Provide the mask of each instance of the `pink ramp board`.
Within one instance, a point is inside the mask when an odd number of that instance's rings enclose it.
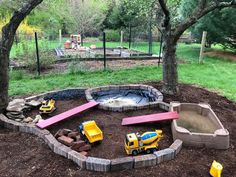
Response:
[[[38,127],[42,129],[50,126],[54,124],[67,119],[73,116],[78,114],[79,113],[96,106],[100,103],[94,102],[96,101],[92,101],[90,102],[89,102],[85,104],[72,109],[55,116],[52,117],[48,119],[41,121],[35,125],[39,126]]]
[[[122,125],[126,125],[139,124],[145,123],[156,122],[168,120],[178,119],[179,118],[179,114],[176,112],[165,112],[167,113],[162,113],[146,115],[142,116],[132,117],[124,118],[122,121]]]

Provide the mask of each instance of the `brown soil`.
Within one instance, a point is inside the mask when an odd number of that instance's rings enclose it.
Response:
[[[82,122],[90,120],[95,120],[98,125],[104,133],[104,140],[99,144],[94,145],[92,149],[88,155],[90,156],[110,159],[115,158],[122,157],[126,156],[124,149],[124,139],[126,134],[134,132],[134,133],[138,132],[143,133],[147,131],[155,131],[155,129],[162,129],[164,133],[165,139],[164,137],[160,144],[160,149],[166,148],[170,146],[172,142],[172,138],[170,126],[169,122],[164,123],[140,125],[138,126],[122,126],[121,124],[122,118],[133,116],[143,115],[163,112],[165,111],[156,108],[144,110],[136,111],[131,111],[120,113],[95,109],[87,111],[84,113],[80,114],[69,120],[63,122],[57,125],[53,126],[49,129],[54,135],[59,129],[66,128],[73,130],[74,129],[78,129],[78,127]],[[84,99],[79,101],[57,101],[57,106],[58,111],[54,114],[57,114],[88,102]]]
[[[236,61],[236,53],[232,52],[224,51],[220,51],[214,50],[216,51],[212,51],[204,53],[204,55],[212,57],[216,57],[225,59],[233,61]]]
[[[39,138],[27,134],[10,132],[6,129],[0,129],[0,176],[147,176],[186,177],[193,176],[195,177],[208,176],[209,169],[212,161],[216,160],[222,163],[224,168],[222,176],[229,177],[236,176],[236,119],[236,103],[230,101],[223,97],[204,89],[186,85],[181,85],[180,88],[182,92],[180,95],[172,96],[164,95],[165,101],[167,102],[171,101],[192,102],[194,103],[203,102],[209,103],[223,124],[230,132],[230,148],[227,150],[218,150],[202,148],[184,147],[178,156],[172,161],[163,163],[157,166],[148,168],[131,170],[125,170],[120,172],[106,173],[99,173],[79,170],[75,164],[69,160],[54,154]],[[58,129],[63,127],[70,128],[75,128],[78,126],[73,124],[73,122],[77,124],[77,121],[85,119],[86,120],[92,118],[97,121],[105,133],[104,144],[107,140],[112,145],[120,134],[124,134],[127,132],[119,132],[116,130],[120,125],[120,117],[122,118],[126,116],[137,115],[147,113],[160,112],[154,109],[136,112],[120,113],[106,112],[95,109],[84,113],[80,117],[71,119],[71,123],[68,121],[51,128],[50,131],[54,132]],[[110,146],[103,149],[95,146],[89,155],[96,155],[100,157],[106,156],[113,157],[121,156],[124,154],[118,149],[112,149]],[[165,137],[160,143],[161,148],[168,146],[171,142],[170,128],[167,122],[159,125],[164,131]],[[129,130],[133,131],[143,131],[155,128],[153,125],[150,127],[145,126],[133,127]],[[83,103],[83,100],[77,101],[79,100],[64,102],[64,105],[72,104],[70,106]],[[161,84],[159,83],[148,83],[160,89]],[[122,146],[118,145],[122,142],[123,138],[117,140],[117,148]],[[105,126],[104,119],[107,121],[106,125],[111,125],[110,129]],[[109,118],[114,120],[108,122]],[[127,129],[121,129],[125,131],[130,131]],[[96,147],[99,152],[94,151]],[[109,152],[107,154],[101,151]],[[117,152],[117,154],[112,154],[113,152]]]

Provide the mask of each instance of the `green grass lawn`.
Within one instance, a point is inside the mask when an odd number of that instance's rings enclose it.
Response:
[[[9,92],[11,96],[20,95],[33,94],[56,89],[60,89],[68,87],[88,87],[112,84],[138,83],[150,81],[158,81],[162,79],[162,68],[157,66],[144,66],[127,69],[123,69],[111,71],[86,71],[75,74],[53,74],[37,78],[28,75],[24,75],[20,78],[14,77],[15,71],[12,72],[10,83],[10,88]],[[186,63],[179,65],[178,69],[179,73],[179,81],[182,83],[186,83],[198,85],[220,93],[230,99],[236,101],[236,63],[211,57],[204,57],[204,64],[200,65],[198,63],[198,58],[200,45],[194,44],[188,45],[178,44],[177,57]],[[147,46],[145,43],[141,43],[136,48],[140,50],[147,51]],[[159,44],[155,42],[153,50],[158,51]],[[109,47],[116,47],[119,43],[109,43]]]

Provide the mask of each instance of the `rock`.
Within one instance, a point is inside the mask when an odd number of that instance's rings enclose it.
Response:
[[[10,112],[21,112],[24,108],[25,104],[25,100],[23,99],[15,99],[9,103],[7,109],[6,110]]]
[[[71,146],[74,141],[74,140],[70,138],[65,136],[62,136],[58,138],[58,141],[67,146]]]
[[[79,149],[87,144],[83,141],[79,141],[77,142],[72,143],[71,149],[76,151],[79,152],[81,151]]]
[[[22,113],[18,114],[13,114],[10,112],[9,112],[6,114],[9,119],[14,119],[12,120],[20,119],[21,119],[21,120],[25,118],[25,117]]]
[[[37,107],[41,105],[41,102],[39,101],[32,100],[29,102],[24,103],[29,106],[36,107]]]
[[[38,120],[43,120],[41,116],[42,115],[36,115],[35,120],[34,118],[33,123],[38,123],[40,121]]]
[[[23,122],[28,123],[32,122],[34,120],[30,117],[26,117],[28,118],[23,119]]]
[[[80,135],[77,135],[76,137],[76,141],[78,141],[82,140]]]
[[[72,132],[72,130],[68,129],[64,129],[62,130],[63,134],[63,135],[68,136],[68,134]]]
[[[54,136],[56,139],[60,137],[61,136],[63,136],[63,133],[61,129],[59,130],[58,130]]]
[[[82,155],[87,156],[89,154],[87,152],[83,151],[79,153]]]
[[[79,152],[86,151],[92,150],[91,149],[91,145],[87,144],[86,145],[79,148]]]
[[[70,133],[69,132],[68,137],[72,138],[76,140],[76,138],[79,134],[80,133],[76,131],[75,133],[74,131]]]

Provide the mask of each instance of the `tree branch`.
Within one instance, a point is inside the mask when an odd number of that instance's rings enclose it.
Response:
[[[20,9],[14,12],[10,20],[2,29],[2,40],[4,39],[6,40],[2,41],[3,43],[2,47],[5,46],[13,46],[8,44],[12,44],[15,33],[20,24],[24,19],[36,6],[40,4],[43,0],[30,0],[26,2],[25,2]]]
[[[158,0],[162,11],[163,11],[164,15],[164,17],[163,26],[166,27],[169,25],[170,21],[170,13],[168,8],[167,8],[165,0]]]
[[[179,38],[183,33],[183,32],[195,23],[202,17],[212,11],[216,9],[218,9],[232,6],[236,6],[236,0],[233,0],[229,2],[224,1],[224,2],[215,1],[209,4],[208,5],[207,0],[199,0],[199,4],[197,7],[189,17],[184,21],[178,25],[177,26],[175,31],[174,32],[175,40],[177,41]]]

